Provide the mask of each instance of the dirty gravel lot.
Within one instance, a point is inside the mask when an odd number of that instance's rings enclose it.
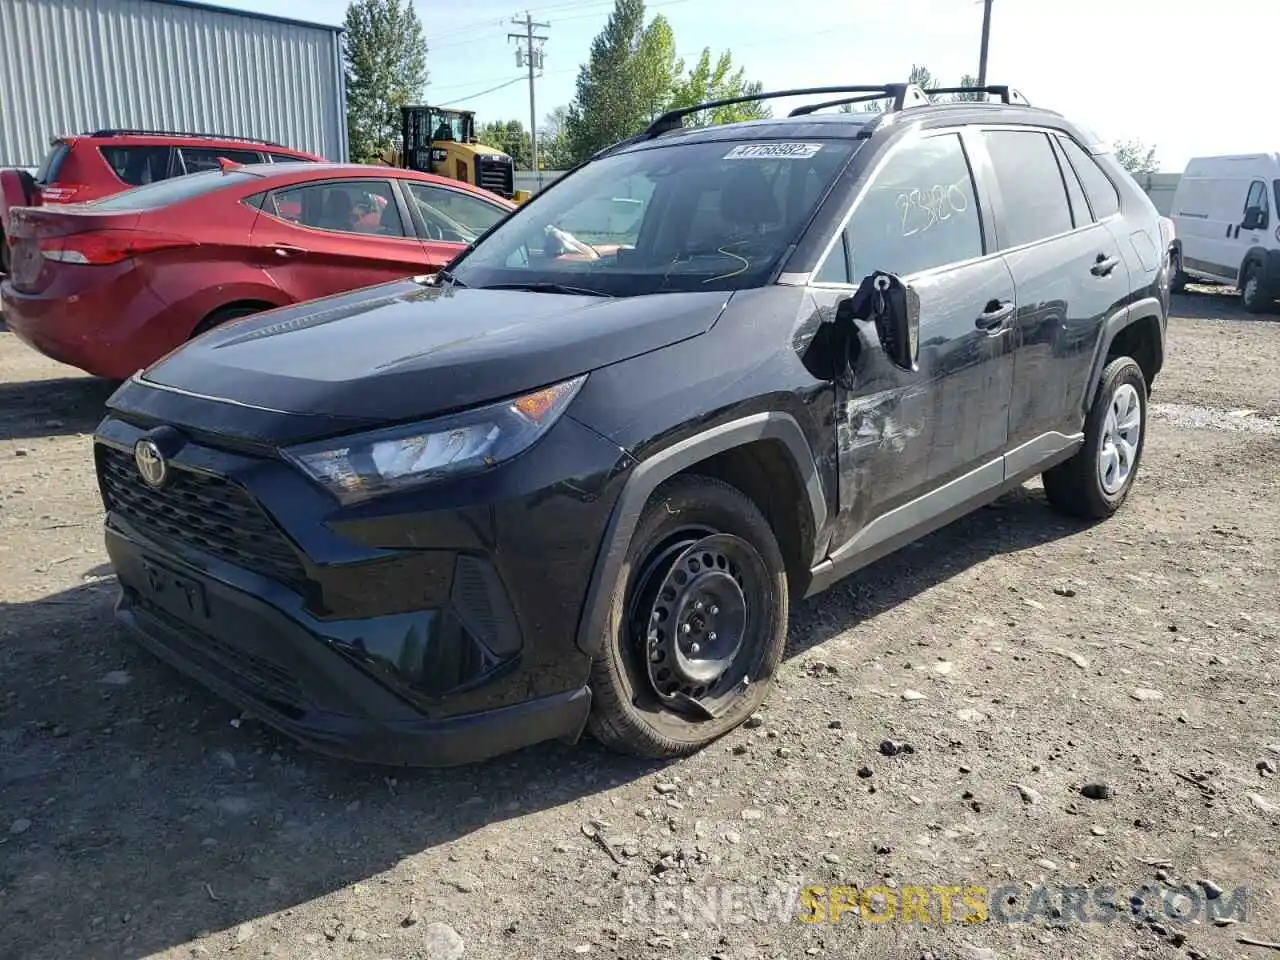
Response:
[[[1280,318],[1246,318],[1233,295],[1202,291],[1180,298],[1137,490],[1117,518],[1094,527],[1051,514],[1034,484],[796,608],[788,657],[761,721],[688,760],[661,767],[614,758],[593,744],[542,747],[479,767],[448,771],[399,771],[348,765],[303,752],[133,647],[110,623],[115,588],[103,553],[88,439],[108,389],[31,353],[0,331],[0,908],[0,958],[19,960],[212,956],[306,958],[768,958],[773,957],[1046,958],[1279,956],[1237,938],[1280,942],[1280,779],[1266,775],[1280,760],[1280,586]],[[927,923],[872,922],[850,911],[834,926],[753,914],[752,897],[776,881],[794,886],[919,886],[1006,886],[1022,891],[1007,915],[1022,916],[1035,884],[1052,885],[1033,923],[985,923],[943,922],[935,899]],[[1143,884],[1192,885],[1179,910],[1200,902],[1202,879],[1247,896],[1242,923],[1130,920],[1128,896]],[[656,917],[642,891],[702,891],[704,904],[735,884],[747,891],[717,927],[696,911]],[[1064,886],[1111,887],[1122,916],[1109,922],[1057,922],[1049,911]],[[882,756],[883,740],[911,743],[913,752]],[[1110,799],[1087,799],[1082,784],[1109,785]],[[1108,915],[1090,899],[1089,920]]]

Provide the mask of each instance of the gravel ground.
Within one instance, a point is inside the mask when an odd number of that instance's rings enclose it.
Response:
[[[1280,322],[1244,316],[1233,295],[1201,291],[1179,298],[1139,485],[1120,515],[1096,527],[1061,520],[1032,484],[796,608],[787,658],[763,716],[696,757],[662,767],[614,758],[592,744],[541,747],[484,766],[448,771],[394,771],[335,763],[299,750],[135,648],[110,624],[115,586],[105,562],[88,439],[108,389],[32,353],[0,331],[0,762],[0,957],[18,960],[214,956],[309,958],[657,958],[884,957],[927,958],[1276,957],[1276,951],[1238,940],[1280,941],[1280,805],[1277,655],[1280,650]],[[867,899],[834,923],[802,923],[859,894]],[[969,922],[968,897],[989,905],[987,922]],[[1129,897],[1147,883],[1158,892],[1133,913]],[[1206,903],[1240,922],[1214,924]]]

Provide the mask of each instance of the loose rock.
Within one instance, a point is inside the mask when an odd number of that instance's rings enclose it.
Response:
[[[1273,761],[1269,759],[1264,759],[1257,762],[1256,767],[1259,772],[1265,775],[1275,775],[1278,770],[1277,764]]]
[[[1256,808],[1262,812],[1270,814],[1280,813],[1280,806],[1258,794],[1253,792],[1245,794]]]
[[[26,818],[17,818],[11,824],[9,830],[10,834],[17,835],[25,833],[32,825],[32,821]]]
[[[915,750],[914,746],[907,742],[902,742],[886,739],[879,744],[879,751],[883,756],[890,757],[896,756],[900,754],[914,754]]]
[[[1080,792],[1085,798],[1096,800],[1108,800],[1114,798],[1114,789],[1109,785],[1102,782],[1089,782],[1080,787]]]
[[[425,926],[422,955],[425,960],[460,960],[465,951],[465,944],[461,936],[450,925],[440,922],[433,922]]]
[[[1213,881],[1208,879],[1200,879],[1195,882],[1204,890],[1206,898],[1210,900],[1216,900],[1222,895],[1223,889]]]
[[[678,785],[668,782],[659,782],[654,785],[655,791],[661,795],[670,795],[678,792]]]
[[[255,931],[252,925],[248,923],[242,923],[236,929],[234,936],[236,944],[243,944],[248,942],[255,935]]]
[[[920,701],[927,699],[924,693],[910,689],[905,689],[901,695],[902,699],[907,702]]]
[[[1130,695],[1135,700],[1144,702],[1151,701],[1155,701],[1163,699],[1163,694],[1159,691],[1147,688],[1135,688]]]
[[[765,813],[761,810],[756,808],[746,808],[741,813],[741,818],[745,821],[758,821],[763,819]]]
[[[1030,787],[1017,783],[1012,784],[1018,791],[1023,801],[1030,805],[1035,805],[1041,803],[1043,799],[1043,795],[1038,791]]]
[[[764,721],[764,718],[762,714],[757,712],[752,714],[743,725],[748,728],[757,728],[763,725]]]
[[[370,939],[370,934],[362,928],[357,927],[352,930],[348,937],[349,942],[364,942]]]
[[[402,920],[402,926],[407,927],[414,926],[419,923],[421,919],[421,915],[417,908],[411,908]]]
[[[872,777],[873,773],[872,769],[866,765],[862,765],[857,772],[857,776],[864,779]]]

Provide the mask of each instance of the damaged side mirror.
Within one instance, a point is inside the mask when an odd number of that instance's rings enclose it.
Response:
[[[877,270],[865,278],[852,296],[841,302],[837,310],[837,322],[844,317],[873,322],[882,347],[886,355],[896,366],[908,371],[915,371],[918,358],[920,315],[919,295],[896,275]]]

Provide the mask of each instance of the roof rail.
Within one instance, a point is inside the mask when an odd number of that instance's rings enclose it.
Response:
[[[1012,105],[1030,106],[1029,102],[1018,90],[1006,85],[991,85],[989,86],[966,86],[931,88],[925,92],[931,97],[938,95],[971,94],[982,94],[998,96],[1003,104]]]
[[[893,112],[912,106],[926,105],[932,102],[931,97],[942,94],[980,93],[1000,96],[1003,103],[1029,106],[1028,101],[1018,91],[1006,86],[986,86],[984,87],[960,87],[934,88],[926,90],[916,89],[923,95],[923,99],[899,105],[899,101],[895,100]],[[789,117],[808,115],[820,110],[841,105],[877,101],[892,96],[886,92],[877,92],[873,94],[839,98],[818,103],[804,105],[791,111]]]
[[[928,104],[928,97],[917,85],[908,83],[892,83],[883,85],[835,86],[804,88],[767,92],[711,101],[668,111],[657,118],[635,141],[649,140],[668,132],[683,129],[683,117],[719,107],[786,97],[828,94],[856,94],[864,96],[853,98],[871,100],[893,98],[892,111],[898,111],[911,106]],[[799,108],[790,115],[795,116],[807,110]],[[846,101],[836,100],[829,103],[833,105]],[[822,105],[814,105],[815,110]]]
[[[185,137],[203,139],[212,139],[245,142],[286,149],[291,149],[277,142],[247,136],[162,130],[108,128],[98,130],[84,135],[94,137],[137,136],[135,135],[151,136]]]

